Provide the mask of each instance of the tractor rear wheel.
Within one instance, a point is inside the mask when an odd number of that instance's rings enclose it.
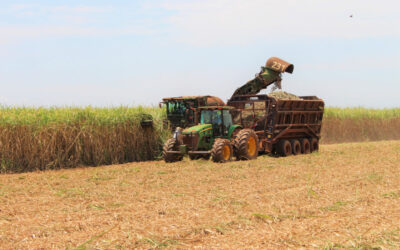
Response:
[[[292,148],[292,152],[294,155],[298,155],[301,154],[301,147],[300,142],[296,139],[294,139],[290,141]]]
[[[233,150],[232,146],[229,140],[225,139],[217,138],[219,139],[216,139],[213,145],[211,152],[211,156],[213,161],[222,163],[227,162],[232,160]]]
[[[236,155],[237,159],[242,160],[249,160],[256,159],[258,155],[259,148],[257,147],[259,146],[258,137],[254,131],[255,130],[249,129],[242,129],[244,130],[240,130],[236,137],[234,142],[236,151],[235,155]]]
[[[309,154],[311,151],[310,141],[306,138],[301,138],[303,139],[300,139],[301,150],[303,154]]]
[[[277,147],[277,151],[280,156],[288,156],[292,154],[292,148],[291,143],[287,140],[280,140],[278,143]]]
[[[162,155],[165,162],[174,162],[179,161],[183,159],[183,156],[179,154],[169,153],[167,152],[170,151],[177,151],[176,143],[176,139],[172,138],[168,140],[167,140],[164,145]]]
[[[311,152],[317,152],[319,149],[319,142],[317,138],[312,138],[311,141]]]

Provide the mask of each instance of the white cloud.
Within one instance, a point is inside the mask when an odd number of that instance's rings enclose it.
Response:
[[[116,27],[103,21],[107,19],[102,18],[101,14],[107,13],[108,16],[115,8],[111,6],[95,6],[79,5],[75,6],[67,5],[59,5],[47,6],[36,4],[17,4],[9,6],[8,12],[18,18],[24,18],[24,24],[0,24],[0,45],[28,41],[31,39],[44,39],[50,37],[92,36],[137,35],[146,35],[155,33],[157,31],[152,20],[145,22],[141,20]]]
[[[34,6],[33,4],[13,4],[15,5],[11,5],[10,9],[13,10],[21,10],[30,8]]]
[[[148,35],[158,32],[155,28],[143,24],[122,26],[117,28],[91,25],[79,25],[79,19],[75,19],[73,23],[63,24],[53,24],[31,25],[0,25],[0,44],[7,44],[19,42],[28,41],[31,39],[44,39],[50,37],[66,37],[77,36],[81,37],[104,36],[129,35]]]
[[[39,14],[50,13],[54,14],[58,14],[62,13],[63,14],[68,13],[72,14],[93,13],[102,13],[111,11],[114,9],[110,6],[97,6],[79,5],[75,6],[61,5],[47,6],[36,4],[13,4],[15,5],[11,5],[9,9],[14,12],[22,12],[26,11],[33,12]]]
[[[64,26],[0,26],[0,44],[5,44],[14,43],[18,41],[23,41],[27,39],[35,39],[52,36],[59,36],[82,35],[86,35],[95,34],[97,31],[94,29],[80,27]]]
[[[6,13],[13,15],[18,18],[29,19],[32,21],[43,20],[48,20],[49,23],[56,23],[83,24],[88,23],[92,20],[95,20],[96,17],[102,14],[113,11],[113,7],[107,6],[95,6],[79,5],[75,6],[59,5],[51,5],[29,4],[15,4],[6,9]]]
[[[134,27],[121,25],[120,30],[109,30],[97,24],[97,28],[86,27],[102,13],[111,12],[117,8],[110,6],[70,5],[46,6],[27,4],[12,5],[10,8],[17,16],[51,18],[52,26],[44,25],[33,27],[26,26],[22,27],[9,26],[0,28],[1,43],[22,38],[68,35],[129,34],[145,34],[161,32],[153,27],[163,27],[163,34],[167,34],[175,40],[197,46],[219,46],[249,44],[259,41],[273,41],[277,43],[287,40],[326,38],[338,38],[342,39],[378,37],[387,36],[400,36],[400,29],[395,29],[400,23],[398,12],[400,4],[397,0],[383,0],[379,2],[372,0],[338,0],[334,1],[322,0],[230,0],[159,0],[151,2],[145,2],[141,7],[146,18]],[[160,8],[168,11],[166,19],[153,18],[151,12]]]
[[[50,37],[58,37],[85,36],[89,37],[94,36],[104,36],[127,35],[147,35],[156,32],[155,30],[140,26],[130,26],[118,28],[108,28],[88,27],[73,25],[42,25],[40,26],[0,26],[0,45],[13,43],[30,40],[31,39],[42,39]]]
[[[105,7],[89,6],[85,6],[81,5],[76,7],[72,7],[63,5],[64,6],[46,7],[43,9],[46,10],[50,12],[59,13],[59,12],[76,13],[102,13],[111,11],[114,8],[110,7]]]
[[[338,0],[334,1],[318,0],[282,0],[278,1],[264,0],[202,0],[190,1],[176,0],[174,1],[162,1],[155,5],[173,12],[172,16],[168,20],[175,30],[175,34],[178,40],[194,45],[203,46],[247,44],[259,39],[266,40],[273,40],[311,38],[358,38],[388,36],[400,36],[400,29],[395,28],[400,22],[398,11],[400,3],[394,0],[379,1],[365,0]]]

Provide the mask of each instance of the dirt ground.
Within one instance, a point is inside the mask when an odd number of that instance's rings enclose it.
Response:
[[[5,175],[0,175],[0,249],[66,248],[71,249],[138,249],[161,248],[245,249],[252,248],[275,249],[281,248],[328,249],[352,248],[367,249],[380,246],[385,249],[400,249],[400,141],[381,142],[323,145],[319,153],[281,158],[262,156],[256,160],[217,164],[203,160],[195,161],[185,160],[179,163],[149,162],[89,168]]]

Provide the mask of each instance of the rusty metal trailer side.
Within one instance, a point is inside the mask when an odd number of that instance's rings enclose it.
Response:
[[[236,108],[236,122],[241,123],[243,127],[254,129],[259,139],[259,150],[270,153],[277,151],[277,144],[283,140],[287,140],[291,142],[295,140],[301,141],[305,139],[318,143],[320,136],[324,107],[324,102],[319,98],[311,96],[300,97],[300,100],[279,99],[265,95],[242,95],[234,98],[229,101],[228,105],[232,106]]]

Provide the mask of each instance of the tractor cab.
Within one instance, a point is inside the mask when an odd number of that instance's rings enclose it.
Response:
[[[200,107],[200,124],[211,124],[212,128],[213,136],[216,137],[227,137],[229,133],[230,129],[233,124],[231,110],[234,108],[227,106],[223,107]]]

